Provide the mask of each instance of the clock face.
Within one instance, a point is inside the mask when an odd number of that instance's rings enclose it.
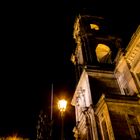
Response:
[[[110,47],[104,44],[98,44],[95,50],[97,59],[98,62],[103,63],[111,63],[111,49],[109,48]]]

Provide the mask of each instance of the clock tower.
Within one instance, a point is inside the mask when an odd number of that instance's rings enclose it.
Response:
[[[105,18],[95,16],[87,15],[80,15],[75,19],[73,35],[76,43],[76,46],[72,53],[71,60],[75,66],[76,72],[76,81],[77,79],[76,87],[71,103],[75,107],[76,121],[76,125],[73,130],[74,134],[76,140],[95,140],[104,139],[102,140],[129,139],[140,138],[140,101],[138,97],[137,98],[138,89],[135,81],[125,58],[125,54],[122,48],[121,43],[121,39],[112,34],[112,32],[108,23]],[[135,62],[139,62],[138,58]]]
[[[108,26],[106,23],[104,18],[100,17],[85,15],[79,15],[76,19],[74,25],[74,30],[73,34],[75,41],[77,45],[76,48],[73,53],[71,59],[73,62],[77,67],[77,76],[79,77],[81,73],[80,72],[82,71],[81,68],[86,67],[95,67],[99,69],[108,69],[112,70],[114,69],[117,62],[118,56],[120,54],[121,50],[121,39],[110,34],[110,31]]]

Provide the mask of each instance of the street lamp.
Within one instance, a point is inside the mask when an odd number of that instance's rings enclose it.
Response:
[[[63,131],[64,127],[63,129],[64,125],[64,113],[66,109],[67,103],[67,101],[63,99],[61,100],[59,100],[58,103],[58,109],[59,109],[61,114],[61,118],[62,122],[60,123],[62,123],[61,130],[61,140],[64,140],[64,129]]]

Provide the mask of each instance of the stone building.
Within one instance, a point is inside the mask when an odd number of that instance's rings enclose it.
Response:
[[[80,15],[75,19],[73,35],[76,43],[76,47],[71,57],[71,60],[75,66],[76,72],[76,76],[77,82],[76,87],[71,103],[75,108],[76,124],[73,130],[75,139],[78,140],[125,140],[140,139],[140,73],[140,25],[136,31],[133,35],[126,49],[122,49],[121,39],[113,35],[110,31],[106,23],[104,18],[100,17],[85,15]]]

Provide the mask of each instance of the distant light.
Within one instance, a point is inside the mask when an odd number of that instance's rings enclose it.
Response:
[[[29,140],[29,138],[25,138],[14,136],[7,136],[9,137],[4,138],[6,137],[0,137],[0,139],[7,140]]]

